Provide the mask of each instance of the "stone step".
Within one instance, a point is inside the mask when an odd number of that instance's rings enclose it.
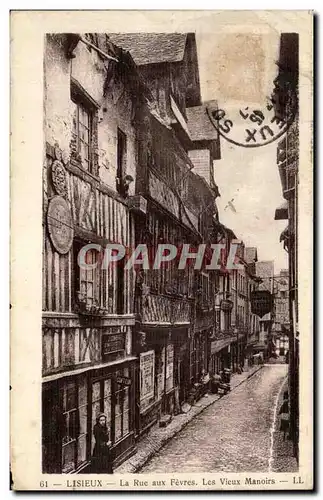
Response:
[[[172,416],[170,415],[164,415],[160,418],[159,423],[159,427],[165,427],[170,424],[170,423],[172,420]]]

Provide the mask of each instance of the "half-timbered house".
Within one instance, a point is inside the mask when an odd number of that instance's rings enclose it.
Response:
[[[215,204],[216,192],[211,190],[206,180],[199,176],[199,171],[188,153],[200,146],[193,143],[188,124],[188,108],[201,106],[200,88],[195,34],[171,34],[111,34],[110,39],[131,53],[156,100],[158,110],[166,124],[162,124],[150,113],[142,114],[138,145],[139,149],[136,191],[148,200],[147,217],[138,221],[136,228],[137,242],[147,242],[152,249],[162,242],[175,244],[179,251],[186,244],[192,252],[196,252],[198,243],[205,243],[204,238],[210,228],[208,217],[216,212]],[[178,270],[178,261],[173,260],[159,272],[151,270],[139,276],[137,290],[138,333],[136,338],[139,357],[140,392],[139,396],[138,431],[143,432],[163,414],[172,415],[187,398],[191,385],[198,380],[203,369],[208,369],[208,334],[213,326],[212,298],[214,294],[207,273],[194,272],[194,263]],[[213,139],[217,132],[213,128]]]
[[[134,450],[135,394],[135,357],[132,350],[132,338],[135,319],[133,306],[135,282],[134,271],[125,269],[122,261],[116,266],[102,266],[102,248],[111,243],[118,243],[132,250],[135,242],[133,209],[130,202],[135,192],[137,136],[135,126],[136,109],[149,95],[130,55],[112,44],[105,34],[55,34],[46,36],[44,98],[45,157],[43,171],[43,308],[42,316],[43,360],[42,370],[43,400],[42,438],[43,446],[43,471],[49,473],[66,473],[89,471],[93,446],[93,427],[100,412],[106,413],[115,464],[119,463]],[[85,260],[86,266],[81,266],[78,258],[84,245],[89,245]]]
[[[138,378],[138,431],[142,432],[163,415],[172,415],[184,399],[189,385],[189,356],[190,338],[195,292],[194,270],[192,266],[186,266],[180,271],[177,258],[157,269],[151,268],[159,244],[173,244],[180,251],[185,244],[191,244],[194,249],[201,240],[198,231],[198,210],[184,204],[184,192],[187,188],[189,169],[193,167],[187,154],[178,140],[171,126],[166,126],[158,121],[153,114],[149,112],[143,112],[138,143],[138,172],[136,182],[137,193],[147,199],[147,216],[136,215],[136,245],[145,243],[152,254],[150,259],[151,269],[146,271],[138,270],[136,285],[136,311],[138,320],[136,334],[136,351],[139,355]]]
[[[191,142],[188,153],[194,166],[190,178],[190,185],[188,191],[188,198],[199,210],[199,231],[205,244],[210,249],[212,244],[219,243],[222,234],[218,231],[219,217],[216,200],[220,193],[214,177],[214,162],[220,159],[220,136],[208,117],[208,108],[217,108],[217,101],[209,101],[199,105],[190,107],[186,109],[188,121],[188,126]],[[215,308],[216,296],[219,290],[219,280],[220,276],[218,270],[207,271],[206,265],[198,277],[198,286],[195,307],[190,357],[191,361],[190,379],[192,384],[200,381],[202,371],[214,371],[210,365],[211,351],[211,343],[216,337],[216,327]]]
[[[279,142],[277,146],[277,163],[281,181],[283,198],[287,201],[285,205],[276,209],[275,220],[288,220],[287,226],[281,234],[280,240],[288,253],[289,281],[289,370],[290,414],[290,426],[294,447],[294,454],[298,459],[299,417],[299,311],[298,286],[298,252],[299,210],[298,206],[299,162],[299,41],[299,35],[295,33],[281,33],[278,66],[279,70],[277,77],[274,82],[275,86],[273,97],[276,113],[279,118],[290,124],[286,134]]]

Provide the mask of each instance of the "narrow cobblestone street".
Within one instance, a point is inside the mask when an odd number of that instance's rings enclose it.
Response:
[[[273,452],[273,426],[275,407],[280,390],[287,375],[287,365],[280,365],[267,365],[244,383],[238,387],[227,396],[216,402],[198,416],[179,433],[141,469],[139,473],[205,472],[261,472],[269,470],[270,458]]]

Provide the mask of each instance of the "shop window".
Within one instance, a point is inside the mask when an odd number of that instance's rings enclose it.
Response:
[[[92,417],[91,426],[92,450],[91,450],[93,453],[93,450],[95,442],[93,434],[93,430],[96,423],[97,418],[99,414],[103,411],[101,402],[102,400],[101,387],[102,383],[101,381],[97,381],[92,384]],[[109,434],[110,432],[110,426],[106,426],[108,427]]]
[[[112,381],[111,377],[96,381],[92,385],[92,420],[91,424],[92,452],[93,452],[95,442],[93,434],[93,428],[96,423],[98,415],[103,412],[106,416],[107,420],[107,427],[109,434],[111,440],[112,438],[112,423],[111,425],[112,417]]]
[[[84,376],[67,380],[62,382],[60,389],[60,397],[62,402],[63,418],[62,453],[62,473],[68,473],[73,471],[86,462],[87,456],[87,382]]]
[[[97,160],[94,151],[95,138],[97,137],[97,120],[96,116],[97,108],[79,85],[75,81],[71,81],[71,100],[73,108],[72,138],[71,145],[71,157],[78,162],[83,169],[94,175],[97,175]]]
[[[169,392],[174,386],[174,347],[171,343],[167,346],[166,353],[166,392]]]
[[[124,383],[125,379],[129,381],[129,369],[125,368],[114,373],[107,378],[95,381],[92,385],[92,451],[94,446],[93,429],[98,415],[102,412],[107,416],[107,425],[110,438],[114,444],[130,432],[130,387]]]
[[[129,420],[130,408],[130,390],[129,386],[125,385],[118,381],[118,377],[129,377],[129,369],[125,368],[124,370],[120,370],[116,372],[116,378],[115,405],[115,431],[114,442],[118,441],[129,433],[129,426],[130,418]]]

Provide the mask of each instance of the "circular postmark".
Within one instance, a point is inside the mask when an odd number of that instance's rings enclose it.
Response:
[[[61,254],[67,254],[72,245],[74,234],[72,214],[68,203],[62,196],[54,196],[49,202],[47,214],[47,224],[51,240],[56,250]]]
[[[288,129],[294,120],[296,112],[296,96],[291,94],[289,109],[287,114],[283,117],[278,114],[275,104],[272,100],[268,100],[263,107],[259,107],[248,105],[240,107],[220,108],[215,105],[211,105],[207,106],[207,113],[213,125],[221,136],[231,143],[241,147],[252,148],[263,146],[271,143],[279,139]]]

